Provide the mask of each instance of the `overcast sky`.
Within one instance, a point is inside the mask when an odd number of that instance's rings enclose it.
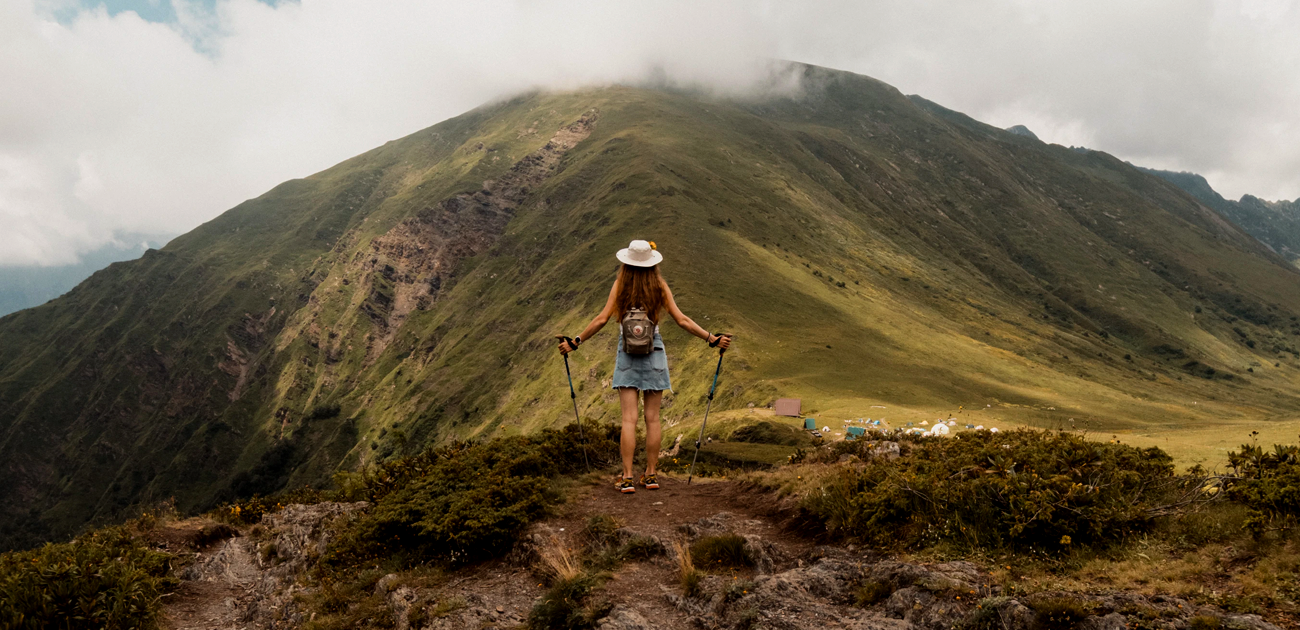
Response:
[[[791,59],[867,74],[1000,127],[1024,123],[1046,141],[1097,148],[1145,166],[1199,172],[1230,199],[1248,193],[1271,199],[1300,197],[1300,8],[1292,0],[984,0],[808,1],[597,1],[251,0],[0,0],[0,266],[65,264],[125,233],[181,233],[288,178],[301,177],[497,97],[527,89],[637,80],[659,70],[679,82],[736,91],[761,77],[759,59]]]

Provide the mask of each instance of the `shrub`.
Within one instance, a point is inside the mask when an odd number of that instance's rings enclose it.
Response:
[[[430,613],[431,617],[439,618],[444,617],[457,610],[463,609],[468,607],[468,603],[463,597],[457,596],[439,600]]]
[[[702,566],[707,569],[724,568],[744,568],[754,566],[754,561],[746,545],[746,540],[741,536],[733,533],[721,534],[723,535],[702,537],[690,546],[690,555],[694,564]]]
[[[375,507],[345,528],[322,556],[321,570],[331,571],[383,558],[396,559],[399,565],[430,561],[461,563],[489,559],[509,549],[519,532],[561,498],[551,480],[583,470],[583,455],[576,424],[560,430],[547,430],[534,435],[499,438],[481,443],[456,443],[382,465],[377,469],[342,479],[346,499],[371,501]],[[610,439],[610,432],[588,427],[589,456],[598,463],[617,453],[617,444]]]
[[[789,446],[805,446],[812,443],[811,435],[792,426],[765,421],[761,421],[756,423],[743,426],[735,430],[729,437],[729,441],[740,442]]]
[[[311,420],[325,419],[337,417],[341,412],[341,407],[337,404],[324,404],[313,407],[306,417],[306,419]]]
[[[1257,535],[1270,530],[1283,530],[1293,527],[1300,512],[1300,447],[1275,445],[1271,453],[1256,445],[1243,445],[1239,451],[1229,453],[1229,464],[1238,478],[1229,490],[1229,496],[1247,507],[1246,527]]]
[[[642,535],[637,535],[631,537],[617,548],[618,556],[626,560],[641,561],[655,557],[664,553],[664,548],[660,542],[651,537]]]
[[[586,574],[580,574],[571,578],[556,580],[530,612],[528,622],[529,627],[538,630],[564,629],[573,630],[593,628],[596,621],[605,616],[609,612],[605,606],[586,606],[586,601],[591,593],[599,584],[600,578]]]
[[[614,517],[602,514],[589,517],[583,531],[592,547],[601,547],[610,545],[614,539],[616,531],[622,526]]]
[[[310,487],[303,487],[267,496],[256,495],[246,499],[225,504],[208,513],[212,518],[236,525],[251,525],[259,523],[265,514],[277,512],[287,505],[298,503],[312,504],[335,498],[331,495]]]
[[[859,455],[866,463],[851,469],[838,469],[821,492],[809,493],[803,505],[832,532],[891,547],[922,547],[943,541],[978,548],[1005,548],[1059,550],[1068,545],[1082,546],[1108,543],[1150,528],[1162,499],[1176,484],[1171,458],[1159,449],[1092,442],[1074,434],[1021,430],[998,433],[965,433],[958,439],[917,439],[904,442],[900,459],[889,461],[871,457],[868,439],[835,446],[836,453]]]
[[[741,611],[737,616],[733,626],[737,630],[749,630],[755,627],[760,618],[759,611],[755,608],[749,607]]]
[[[1004,626],[999,609],[1010,599],[1003,596],[982,599],[976,606],[958,626],[962,630],[1003,630]]]
[[[755,589],[756,583],[750,580],[733,580],[724,592],[723,600],[726,604],[740,599],[747,595]]]
[[[47,544],[40,548],[0,555],[0,627],[13,630],[53,628],[155,628],[161,596],[179,584],[170,574],[171,555],[150,549],[129,532],[125,525],[96,531],[68,543]]]
[[[1032,598],[1026,602],[1029,607],[1035,611],[1035,628],[1043,630],[1066,630],[1075,627],[1093,613],[1093,608],[1086,602],[1075,598],[1063,597],[1052,597]]]
[[[1222,626],[1221,620],[1217,617],[1205,615],[1200,615],[1189,618],[1186,626],[1188,630],[1219,630]]]

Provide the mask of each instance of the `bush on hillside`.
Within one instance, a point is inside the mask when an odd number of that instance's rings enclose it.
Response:
[[[322,557],[324,567],[337,569],[381,558],[393,558],[402,563],[434,560],[458,563],[477,561],[497,556],[509,549],[518,533],[560,499],[553,483],[562,476],[585,472],[582,447],[575,424],[560,430],[547,430],[534,435],[497,438],[483,443],[458,443],[434,449],[420,455],[390,462],[360,476],[340,478],[342,499],[373,501],[373,508],[343,531]],[[597,468],[617,456],[616,428],[587,427],[588,456]]]
[[[69,543],[47,544],[40,548],[0,555],[0,628],[17,630],[55,628],[155,628],[160,597],[179,583],[169,575],[171,556],[148,548],[124,526],[95,531]]]
[[[251,525],[259,523],[265,514],[277,512],[285,506],[293,504],[313,504],[333,499],[335,494],[308,487],[302,487],[297,489],[276,493],[269,496],[255,495],[250,498],[222,505],[208,513],[211,518],[237,525]]]
[[[770,444],[786,446],[807,446],[813,443],[812,437],[806,432],[791,426],[765,421],[761,421],[756,423],[743,426],[735,430],[729,437],[729,441],[762,444]]]
[[[1300,513],[1300,447],[1292,445],[1275,445],[1270,453],[1257,445],[1243,445],[1239,451],[1229,453],[1229,464],[1237,477],[1230,488],[1229,495],[1247,507],[1246,527],[1257,535],[1270,531],[1289,529],[1295,525]]]
[[[866,461],[859,465],[838,471],[822,490],[806,496],[804,506],[833,533],[866,540],[879,545],[896,548],[922,547],[942,542],[973,548],[1006,548],[1043,551],[1110,543],[1150,527],[1164,499],[1177,484],[1171,458],[1159,449],[1093,442],[1074,434],[1023,430],[998,433],[966,433],[958,439],[920,439],[903,443],[901,457],[893,460],[871,457],[872,443],[866,439],[837,446],[837,451],[851,451]]]

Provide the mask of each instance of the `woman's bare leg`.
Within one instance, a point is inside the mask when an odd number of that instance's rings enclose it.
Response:
[[[657,462],[661,446],[661,432],[660,413],[663,391],[645,391],[644,396],[644,413],[647,429],[646,459],[647,463],[647,473],[655,473],[657,469]]]
[[[638,416],[638,392],[636,388],[625,387],[619,389],[622,420],[620,446],[623,468],[623,478],[633,478],[633,466],[636,442],[636,431]]]

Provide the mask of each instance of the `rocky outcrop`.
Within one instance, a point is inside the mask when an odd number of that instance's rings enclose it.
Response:
[[[484,251],[496,241],[520,204],[556,171],[564,154],[590,135],[597,113],[594,109],[556,132],[544,146],[521,159],[499,179],[484,181],[481,189],[452,196],[403,221],[371,242],[371,255],[364,258],[359,252],[356,259],[369,283],[368,292],[360,308],[378,329],[371,343],[369,355],[372,359],[381,352],[413,310],[429,308],[454,281],[458,262]]]
[[[309,619],[294,596],[305,589],[302,581],[331,540],[334,524],[366,507],[366,503],[340,503],[327,502],[311,505],[291,505],[278,512],[265,515],[261,524],[249,530],[248,535],[227,539],[207,554],[197,553],[192,564],[178,572],[183,582],[178,601],[169,605],[164,620],[164,627],[180,630],[201,628],[214,630],[298,628]]]
[[[633,539],[654,541],[661,549],[638,561],[616,567],[604,576],[606,587],[594,597],[604,604],[598,630],[644,630],[664,628],[760,628],[768,630],[949,630],[953,628],[999,628],[1003,630],[1032,630],[1060,625],[1045,615],[1072,611],[1068,626],[1081,630],[1119,630],[1132,627],[1183,629],[1217,619],[1218,627],[1248,630],[1277,630],[1275,626],[1254,615],[1234,614],[1179,598],[1123,592],[1105,593],[1042,592],[1010,595],[976,564],[960,561],[932,564],[906,562],[846,546],[798,546],[790,538],[759,536],[750,531],[761,522],[736,513],[720,512],[680,525],[678,533],[687,543],[702,537],[734,532],[743,537],[754,567],[729,574],[718,572],[704,576],[697,593],[688,597],[674,581],[677,564],[672,545],[625,525],[607,539],[614,547]],[[165,627],[221,630],[301,628],[313,617],[300,602],[319,587],[308,577],[339,523],[367,506],[363,503],[326,503],[292,506],[266,516],[243,536],[218,542],[182,572],[181,600],[169,604]],[[565,526],[552,522],[535,523],[520,539],[505,560],[462,569],[453,577],[433,586],[392,573],[377,580],[373,587],[395,630],[457,630],[522,627],[534,605],[547,595],[536,573],[540,550],[566,538]]]

